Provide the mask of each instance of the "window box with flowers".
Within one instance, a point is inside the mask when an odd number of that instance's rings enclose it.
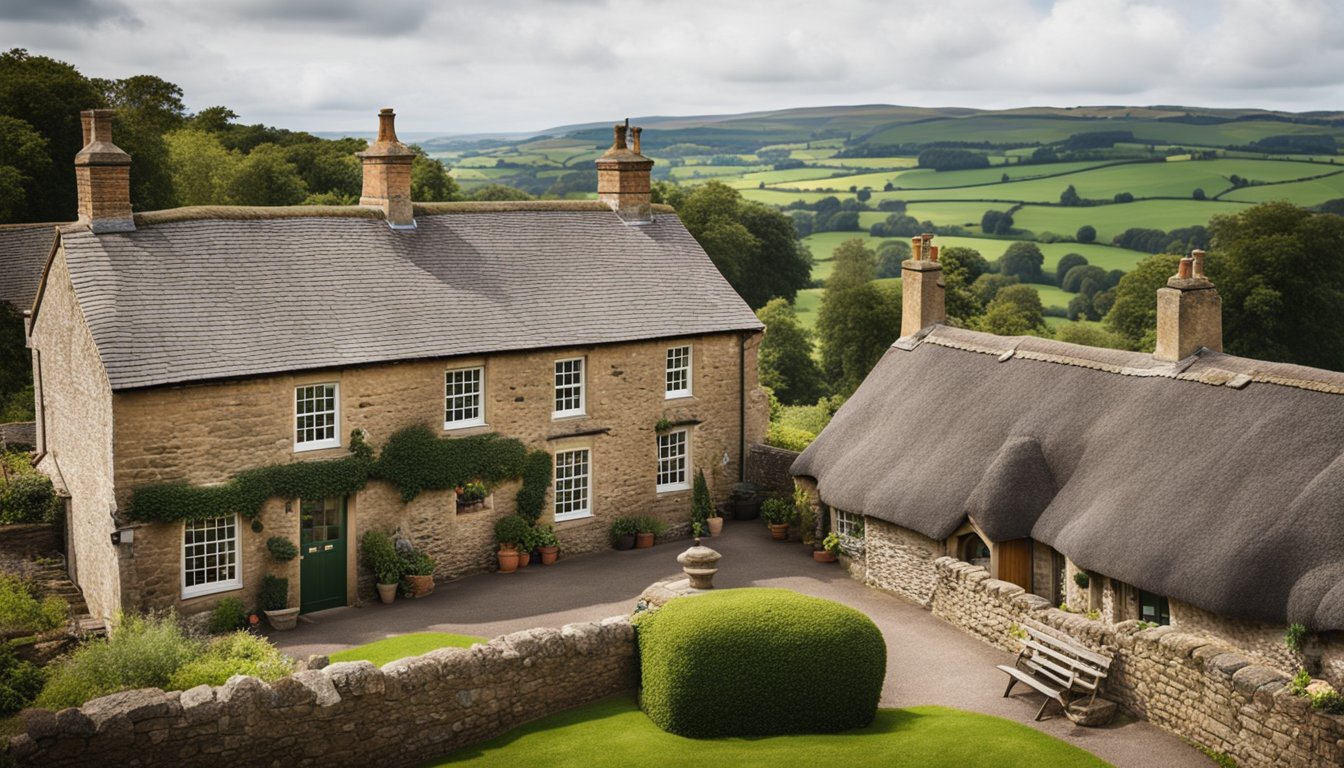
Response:
[[[490,508],[489,502],[490,494],[486,485],[480,481],[472,481],[455,487],[457,511],[459,513],[473,512]]]

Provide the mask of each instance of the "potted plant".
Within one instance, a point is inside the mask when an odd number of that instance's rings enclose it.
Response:
[[[839,535],[834,532],[830,532],[821,543],[821,548],[814,550],[813,555],[815,561],[824,563],[835,562],[841,546],[841,539]]]
[[[629,550],[635,547],[638,528],[635,518],[622,517],[614,520],[610,529],[610,535],[614,548],[618,550]]]
[[[434,588],[433,573],[435,562],[433,558],[418,550],[413,550],[402,558],[403,564],[402,573],[407,585],[407,592],[411,598],[420,598],[432,593]]]
[[[518,546],[527,538],[530,526],[525,519],[517,515],[511,515],[500,518],[495,525],[495,532],[498,545],[498,569],[500,573],[511,573],[517,569],[519,560]]]
[[[299,607],[289,607],[289,578],[268,575],[263,578],[261,589],[258,595],[258,602],[268,621],[275,630],[280,631],[293,630],[296,625]]]
[[[398,585],[403,575],[403,560],[397,553],[395,546],[390,536],[382,531],[370,530],[364,534],[361,540],[361,547],[365,563],[372,570],[381,602],[390,603],[395,600]]]
[[[483,482],[476,480],[465,483],[455,488],[458,509],[474,507],[483,504],[489,493],[488,489]]]
[[[551,526],[535,527],[535,542],[543,565],[551,565],[555,563],[558,557],[559,542]]]
[[[762,502],[760,514],[765,520],[771,532],[773,539],[782,541],[787,538],[789,523],[792,519],[795,511],[791,502],[779,497],[771,497]]]
[[[665,529],[665,525],[662,521],[652,517],[641,517],[636,519],[636,548],[648,548],[653,546],[655,537]]]
[[[703,529],[707,529],[711,536],[717,536],[722,528],[723,521],[714,506],[704,477],[703,470],[697,470],[696,476],[693,487],[691,521],[701,525]]]

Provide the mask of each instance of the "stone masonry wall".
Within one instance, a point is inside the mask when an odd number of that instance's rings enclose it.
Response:
[[[52,478],[57,489],[70,494],[72,542],[67,554],[92,614],[106,618],[121,607],[121,562],[110,536],[116,528],[112,514],[114,501],[112,456],[113,408],[111,389],[91,335],[77,303],[63,251],[57,253],[47,274],[41,310],[33,321],[31,333],[34,349],[62,350],[61,354],[35,355],[39,395],[39,451],[46,451],[37,468]]]
[[[869,586],[899,594],[927,607],[933,598],[937,581],[937,574],[933,562],[944,554],[944,543],[926,537],[918,533],[872,517],[865,517],[864,542],[866,566],[866,582]]]
[[[626,616],[602,621],[514,633],[469,649],[447,648],[391,663],[381,669],[367,662],[349,662],[301,672],[268,685],[253,677],[237,676],[221,687],[200,686],[180,693],[145,689],[110,695],[58,713],[30,709],[23,733],[9,741],[9,757],[17,768],[193,766],[197,768],[244,768],[248,766],[413,766],[505,732],[527,721],[635,688],[637,680],[634,632]]]
[[[1288,677],[1282,671],[1259,664],[1222,641],[1166,626],[1142,629],[1135,620],[1109,625],[1051,607],[1049,602],[1008,582],[992,579],[984,568],[944,556],[933,563],[938,578],[931,607],[935,614],[996,647],[1015,652],[1020,648],[1008,630],[1014,625],[1032,626],[1071,637],[1114,658],[1104,694],[1129,711],[1180,736],[1233,757],[1244,766],[1344,766],[1344,716],[1333,716],[1311,709],[1306,699],[1287,692]]]
[[[763,444],[753,444],[748,447],[748,454],[746,470],[746,480],[760,486],[766,495],[791,495],[794,487],[794,480],[789,470],[799,453]]]
[[[116,394],[116,500],[123,508],[135,486],[161,482],[221,483],[242,469],[294,461],[335,458],[346,455],[350,430],[362,427],[376,449],[397,429],[420,422],[449,437],[493,431],[552,452],[584,447],[591,451],[592,516],[555,524],[563,558],[608,547],[608,528],[617,516],[655,516],[669,525],[665,538],[687,534],[692,490],[656,493],[657,451],[655,425],[663,418],[690,430],[690,480],[702,468],[716,502],[725,503],[739,475],[739,335],[716,334],[689,338],[369,366],[204,385],[160,388]],[[369,599],[373,593],[356,553],[359,537],[370,528],[401,532],[438,560],[435,575],[440,580],[486,569],[493,563],[494,520],[513,511],[517,482],[497,486],[487,506],[459,513],[451,492],[427,492],[405,506],[391,487],[375,481],[351,499],[348,508],[348,600]],[[134,544],[121,546],[133,594],[126,604],[142,608],[176,608],[187,613],[207,610],[223,596],[251,597],[266,561],[264,539],[277,534],[298,540],[298,516],[273,500],[263,513],[264,534],[243,533],[244,589],[183,601],[174,585],[181,572],[181,523],[143,525]],[[292,447],[294,386],[327,381],[339,384],[339,433],[343,447],[295,453]],[[484,367],[484,427],[443,430],[444,371],[474,366]],[[586,415],[553,419],[554,361],[574,357],[585,358]],[[761,441],[768,416],[756,379],[757,334],[745,340],[747,445]],[[664,399],[665,349],[686,344],[692,346],[692,397]],[[295,564],[290,574],[292,598],[297,601],[299,570]],[[553,522],[550,497],[540,523]]]

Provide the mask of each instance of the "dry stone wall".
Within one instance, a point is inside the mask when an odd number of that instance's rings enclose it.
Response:
[[[933,562],[937,581],[930,606],[935,614],[995,646],[1014,652],[1020,649],[1010,630],[1014,625],[1031,626],[1066,635],[1114,658],[1104,694],[1129,711],[1183,737],[1230,756],[1246,766],[1344,766],[1344,716],[1327,715],[1311,708],[1306,699],[1288,692],[1288,677],[1280,670],[1259,663],[1224,642],[1171,627],[1144,628],[1136,620],[1109,625],[1051,607],[1049,602],[1011,583],[991,578],[986,569],[944,556]]]
[[[870,586],[899,594],[927,607],[934,596],[937,579],[934,561],[942,555],[943,547],[942,543],[915,532],[872,517],[866,517],[864,529],[865,582]]]
[[[746,480],[760,486],[766,494],[781,495],[786,496],[791,495],[794,487],[794,481],[789,468],[800,453],[763,444],[752,444],[748,449],[746,467]]]
[[[200,686],[181,693],[144,689],[110,695],[58,713],[32,709],[26,716],[25,732],[9,741],[9,758],[17,768],[194,766],[198,768],[243,768],[247,766],[413,766],[499,734],[539,717],[635,688],[637,657],[633,629],[625,616],[602,621],[514,633],[469,649],[449,648],[394,662],[380,669],[367,662],[348,662],[300,672],[269,685],[253,677],[237,676],[221,687]]]

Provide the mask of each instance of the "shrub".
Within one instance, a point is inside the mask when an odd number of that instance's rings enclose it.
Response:
[[[1305,626],[1300,623],[1293,623],[1288,626],[1285,635],[1285,645],[1291,650],[1295,652],[1300,652],[1307,633]]]
[[[432,576],[435,565],[435,560],[424,552],[415,550],[402,558],[403,568],[403,575],[410,576]]]
[[[10,645],[0,642],[0,718],[8,717],[27,707],[41,691],[45,680],[42,670],[29,662],[19,660]]]
[[[0,524],[50,522],[55,518],[58,505],[58,500],[50,480],[30,468],[11,475],[7,483],[0,481]]]
[[[213,634],[221,634],[234,631],[245,626],[247,622],[247,615],[241,600],[233,597],[221,600],[216,606],[212,612],[209,624],[209,631]]]
[[[611,525],[610,530],[610,536],[613,542],[618,539],[625,536],[633,536],[638,533],[638,526],[637,522],[634,518],[622,517],[614,520]]]
[[[641,671],[641,706],[652,721],[668,732],[693,738],[761,736],[813,732],[833,732],[866,726],[875,715],[885,673],[886,649],[881,633],[869,618],[848,606],[779,589],[733,589],[670,602],[657,611],[639,616],[636,621]],[[817,659],[834,659],[832,663],[818,664]]]
[[[280,562],[286,562],[294,559],[298,555],[298,551],[297,547],[292,540],[282,536],[274,536],[267,539],[266,546],[268,551],[273,559]]]
[[[84,644],[49,668],[50,677],[34,704],[40,707],[55,710],[78,705],[91,699],[123,690],[146,687],[164,688],[177,670],[200,655],[202,643],[184,634],[173,614],[146,617],[124,616],[106,639],[97,639]]]
[[[0,634],[4,635],[41,633],[61,626],[68,619],[68,604],[60,598],[53,596],[38,600],[24,582],[15,576],[0,573]]]
[[[691,521],[703,524],[709,517],[714,516],[715,512],[713,504],[702,469],[698,469],[696,475],[693,486],[692,508]]]
[[[777,497],[770,497],[763,502],[761,508],[761,516],[768,524],[785,524],[791,522],[795,515],[795,507],[790,501]]]
[[[1089,588],[1090,582],[1090,577],[1088,573],[1081,571],[1074,573],[1074,580],[1078,587],[1085,589]]]
[[[658,535],[662,533],[666,527],[665,523],[657,518],[651,517],[640,517],[635,519],[636,531],[638,533]]]
[[[289,596],[289,582],[287,578],[267,575],[263,578],[262,585],[258,595],[258,601],[263,611],[276,611],[288,608]]]
[[[816,438],[815,434],[799,428],[777,423],[771,423],[768,428],[766,439],[767,444],[774,447],[795,451],[803,451]]]
[[[373,572],[378,583],[387,584],[396,584],[401,580],[403,563],[390,536],[382,531],[370,530],[365,533],[360,541],[364,560]]]
[[[224,684],[233,675],[251,675],[270,682],[292,673],[292,663],[265,639],[245,632],[234,632],[211,641],[202,655],[178,668],[170,677],[166,690],[185,690],[203,684],[215,686]]]
[[[495,524],[495,533],[497,542],[501,545],[517,546],[523,543],[526,539],[531,526],[523,517],[516,515],[509,515],[498,520]]]

